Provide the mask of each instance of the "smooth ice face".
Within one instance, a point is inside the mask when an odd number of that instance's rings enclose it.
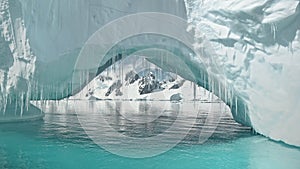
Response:
[[[300,137],[297,130],[300,127],[298,121],[300,119],[299,106],[300,78],[299,77],[300,19],[299,1],[293,0],[269,1],[252,0],[244,1],[237,0],[227,1],[212,0],[208,1],[196,0],[177,1],[171,0],[158,0],[154,1],[144,0],[108,1],[88,0],[90,1],[70,0],[63,1],[59,0],[50,1],[30,0],[0,0],[1,52],[0,60],[1,108],[5,108],[10,99],[18,106],[23,108],[29,99],[57,99],[67,97],[70,93],[69,87],[71,82],[73,68],[77,59],[80,49],[83,45],[94,32],[109,22],[120,17],[138,12],[161,12],[173,14],[183,18],[187,18],[191,28],[195,29],[195,49],[212,50],[208,56],[214,64],[207,64],[209,70],[217,69],[220,71],[212,71],[212,76],[217,78],[216,82],[204,79],[212,88],[222,86],[221,93],[225,95],[222,99],[231,106],[236,121],[245,122],[250,121],[252,126],[257,132],[276,140],[281,140],[289,144],[300,146]],[[196,65],[202,64],[197,60],[186,61],[194,72],[199,72],[195,79],[196,83],[201,81],[204,68]],[[203,40],[210,44],[209,48],[203,44]],[[188,79],[188,75],[183,72],[181,76]],[[238,106],[241,102],[247,106]],[[240,112],[248,112],[240,116]],[[250,119],[246,120],[246,114]],[[171,43],[167,46],[175,45]],[[176,64],[171,65],[176,68]]]

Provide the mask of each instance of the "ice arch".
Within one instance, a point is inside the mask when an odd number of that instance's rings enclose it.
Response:
[[[89,0],[85,1],[79,0],[49,0],[45,1],[33,0],[1,0],[0,9],[1,13],[0,20],[0,45],[1,49],[0,62],[0,119],[11,120],[19,119],[22,120],[29,111],[26,110],[33,106],[29,104],[29,100],[61,99],[69,96],[72,93],[70,89],[72,77],[72,72],[80,50],[86,40],[97,30],[109,22],[125,15],[141,12],[166,12],[186,19],[186,10],[184,6],[184,1],[164,0],[166,1],[154,0],[150,1],[146,0],[115,0],[106,1],[102,0]]]
[[[142,56],[146,56],[148,60],[164,70],[178,73],[181,77],[194,82],[212,92],[223,100],[227,104],[231,107],[235,120],[245,125],[251,126],[251,122],[247,112],[247,106],[241,97],[239,97],[239,93],[233,89],[230,85],[226,86],[226,80],[221,69],[214,62],[211,56],[214,54],[210,49],[210,43],[203,37],[201,47],[195,50],[194,43],[194,30],[187,31],[188,25],[186,21],[173,15],[158,13],[137,13],[139,14],[128,15],[108,24],[104,27],[98,30],[87,42],[80,52],[74,71],[72,82],[72,86],[73,94],[79,91],[92,79],[116,61],[128,57],[132,54],[136,54]],[[109,34],[111,31],[118,33]],[[142,24],[143,27],[137,26]]]
[[[211,56],[218,66],[224,68],[225,76],[228,81],[225,86],[232,85],[235,93],[237,93],[237,103],[238,111],[246,109],[252,125],[258,132],[276,140],[280,140],[293,145],[300,146],[300,137],[298,132],[300,115],[299,110],[299,56],[300,27],[299,4],[298,0],[259,1],[255,0],[243,1],[236,0],[230,1],[213,0],[209,1],[195,0],[178,1],[170,0],[125,0],[121,3],[117,0],[104,1],[98,0],[67,0],[63,1],[59,0],[44,1],[36,0],[1,0],[1,18],[1,33],[0,44],[7,55],[0,57],[0,73],[1,91],[0,104],[1,114],[8,114],[4,105],[11,102],[11,107],[17,106],[17,112],[24,108],[24,100],[35,99],[59,99],[69,96],[71,89],[72,71],[80,49],[86,40],[98,29],[112,20],[130,14],[140,12],[162,12],[176,15],[188,20],[191,24],[205,34],[207,39],[212,45],[215,55]],[[195,39],[200,40],[196,29]],[[192,64],[191,69],[195,67],[200,70],[197,66]],[[196,47],[200,43],[196,42]]]

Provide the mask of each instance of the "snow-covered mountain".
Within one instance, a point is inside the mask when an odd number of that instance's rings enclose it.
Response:
[[[110,100],[114,99],[119,100],[139,100],[182,101],[190,101],[194,100],[201,101],[216,101],[217,97],[203,88],[198,86],[194,83],[186,80],[178,75],[170,72],[165,72],[160,68],[149,62],[142,56],[129,56],[129,57],[115,63],[100,74],[94,79],[81,91],[76,95],[69,99]]]

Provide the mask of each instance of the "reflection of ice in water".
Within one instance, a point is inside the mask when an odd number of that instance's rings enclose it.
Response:
[[[174,125],[175,120],[177,121],[175,125],[176,130],[180,133],[171,133],[174,134],[179,134],[176,136],[181,136],[180,131],[184,131],[185,129],[193,127],[193,125],[196,120],[198,112],[202,113],[201,109],[208,109],[207,106],[199,108],[199,104],[195,104],[194,102],[177,103],[173,103],[168,101],[101,101],[89,102],[79,101],[79,103],[75,105],[75,110],[79,117],[83,117],[79,120],[83,123],[83,126],[90,127],[93,123],[90,121],[94,121],[104,133],[104,128],[108,129],[107,132],[108,134],[112,130],[105,127],[110,127],[114,130],[133,136],[138,137],[147,137],[159,134],[165,131]],[[86,114],[89,114],[89,118],[88,120]],[[86,120],[89,123],[85,123]],[[115,135],[111,137],[116,137]]]
[[[142,101],[128,101],[124,102],[120,101],[115,101],[117,102],[106,102],[106,106],[105,109],[109,111],[104,112],[110,114],[112,114],[111,113],[120,115],[126,119],[136,123],[148,123],[152,122],[161,116],[169,116],[176,115],[180,109],[180,104],[178,103],[164,102]]]
[[[117,131],[129,136],[138,137],[148,137],[156,135],[162,133],[170,127],[176,119],[180,110],[180,104],[171,104],[167,103],[166,109],[160,108],[161,102],[154,103],[149,101],[141,101],[135,102],[137,101],[129,102],[113,102],[105,101],[105,106],[101,106],[105,111],[100,113],[103,113],[103,117],[108,124]]]
[[[59,120],[60,126],[68,126],[63,124],[71,123],[67,119],[71,114],[75,113],[81,127],[88,136],[95,143],[107,150],[113,153],[130,157],[137,154],[140,156],[147,156],[150,154],[159,154],[163,150],[168,150],[181,142],[191,144],[199,144],[199,134],[204,131],[203,137],[207,133],[215,132],[215,140],[219,138],[223,139],[224,135],[229,138],[235,137],[239,133],[234,132],[244,128],[235,123],[229,113],[220,115],[225,118],[219,123],[213,118],[220,117],[213,115],[220,112],[218,103],[185,102],[177,103],[157,101],[98,101],[70,100],[68,101],[50,102],[41,107],[46,114],[45,121]],[[211,110],[213,110],[211,121],[206,124],[204,123],[208,117]],[[220,126],[214,132],[215,124]],[[164,104],[165,109],[157,109],[163,106],[159,104]],[[63,114],[58,119],[56,114]],[[211,108],[211,105],[216,106],[215,108]],[[72,120],[72,123],[77,121]]]

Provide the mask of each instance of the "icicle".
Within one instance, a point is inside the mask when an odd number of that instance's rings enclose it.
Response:
[[[16,98],[15,103],[15,117],[17,114],[17,110],[18,102],[18,98]]]
[[[55,100],[57,100],[57,89],[55,87]]]
[[[196,84],[194,82],[193,89],[194,90],[193,92],[194,98],[194,102],[196,99]]]
[[[113,66],[110,66],[110,75],[114,74],[113,73]]]
[[[234,92],[232,87],[231,90],[231,94],[232,100],[231,98],[232,102],[233,105],[234,100],[233,102],[234,97],[233,99],[234,95]]]
[[[273,30],[272,29],[273,33],[273,37],[275,41],[276,39],[276,37],[277,27],[275,23],[271,24],[271,26]]]
[[[34,88],[35,90],[33,91],[38,91],[38,81],[37,81],[35,82],[34,83]],[[37,102],[38,99],[38,92],[35,92],[35,96],[34,97]]]
[[[232,100],[231,89],[229,88],[227,92],[229,92],[226,94],[228,94],[227,98],[228,97],[227,99],[229,100],[228,106],[229,105],[232,110]]]
[[[24,105],[24,94],[22,91],[21,96],[21,101],[20,99],[21,104],[21,108],[20,115],[22,118],[23,114],[24,109],[23,111]]]
[[[113,65],[113,72],[116,76],[117,73],[116,72],[117,67],[116,69],[116,63],[115,65],[116,61],[116,54],[113,58],[112,67]]]
[[[13,103],[12,102],[12,98],[8,96],[5,96],[9,98],[9,104]]]
[[[124,84],[124,61],[122,57],[121,67],[122,65],[122,84]]]
[[[244,106],[244,121],[246,122],[247,121],[246,110],[246,106]]]
[[[7,104],[7,99],[8,97],[6,93],[3,100],[4,100],[3,113],[3,115],[5,115]]]
[[[79,81],[79,86],[81,89],[82,83],[82,72],[80,72]]]
[[[219,96],[217,97],[222,98],[221,94],[222,96],[222,94],[220,80],[218,83],[218,94]]]
[[[212,96],[212,100],[210,101],[213,101],[214,97],[213,99],[214,95],[214,82],[215,81],[211,80],[211,87],[212,91],[211,89]]]
[[[69,85],[68,83],[67,92],[66,96],[70,95],[69,94]],[[67,105],[69,101],[69,97],[66,98],[67,103]]]
[[[41,87],[40,96],[40,100],[44,101],[43,100],[43,87]]]
[[[211,92],[210,86],[207,87],[208,93],[208,100],[210,100],[210,90]],[[210,78],[208,76],[208,80],[207,83],[210,84]]]
[[[27,90],[25,103],[26,107],[26,111],[30,110],[29,109],[29,99],[31,91],[31,85],[30,82]]]
[[[168,63],[169,57],[169,53],[167,53],[166,62],[168,65],[169,61]]]
[[[225,104],[228,104],[228,93],[227,93],[228,90],[227,90],[227,83],[226,83],[226,80],[224,80],[224,94],[225,94],[225,98],[224,98]],[[225,78],[224,78],[225,79]]]
[[[5,114],[6,107],[7,101],[7,99],[4,99],[7,98],[6,96],[3,97],[6,97],[4,98],[3,98],[4,105],[3,106],[3,117]],[[6,101],[5,102],[5,100],[6,100]]]
[[[235,97],[235,115],[237,116],[238,107],[237,102],[237,97]]]
[[[206,82],[207,84],[205,77],[205,75],[203,75],[203,85],[205,89],[207,89]]]
[[[293,50],[292,41],[291,43],[290,41],[288,46],[289,52],[291,52],[293,55]]]
[[[121,59],[118,63],[118,68],[119,72],[118,73],[120,81],[123,83],[122,77],[121,74]]]
[[[88,70],[86,70],[86,75],[85,73],[86,78],[86,82],[85,80],[84,85],[88,84],[88,83],[90,79],[90,76],[89,78],[90,74]]]

